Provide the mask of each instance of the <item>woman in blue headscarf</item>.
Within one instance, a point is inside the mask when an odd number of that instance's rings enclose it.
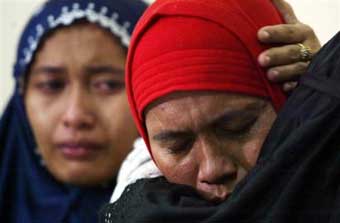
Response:
[[[54,222],[84,223],[97,221],[97,212],[104,203],[108,201],[115,183],[115,177],[121,162],[131,148],[137,133],[129,113],[124,88],[124,70],[126,50],[135,24],[147,5],[138,0],[98,0],[94,1],[50,0],[30,19],[23,33],[19,44],[14,72],[16,82],[15,91],[4,113],[0,123],[0,143],[1,147],[0,158],[0,221],[8,223],[13,222],[27,223]]]
[[[85,0],[81,1],[71,0],[48,0],[33,16],[24,30],[19,44],[14,72],[16,82],[15,91],[1,118],[0,127],[0,222],[50,223],[57,222],[77,223],[96,222],[98,209],[108,201],[115,183],[115,178],[122,160],[132,147],[133,140],[138,136],[130,115],[124,89],[124,70],[126,51],[133,28],[146,7],[146,3],[136,0]],[[274,65],[298,62],[294,60],[286,60],[292,56],[288,53],[276,58],[284,63],[272,61]],[[314,35],[303,35],[303,41],[312,42]],[[306,33],[306,30],[298,29],[298,33]]]

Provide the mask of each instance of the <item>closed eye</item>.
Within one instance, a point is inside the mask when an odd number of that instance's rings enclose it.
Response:
[[[215,131],[217,136],[221,139],[244,139],[250,132],[253,126],[256,122],[258,118],[258,116],[255,116],[251,117],[246,117],[248,118],[241,120],[243,121],[237,121],[233,123],[228,122],[224,123],[218,123],[215,127]]]
[[[221,140],[226,139],[234,139],[239,140],[247,138],[247,137],[255,123],[256,123],[258,118],[265,107],[266,103],[255,103],[249,105],[243,109],[239,110],[228,111],[214,120],[209,126],[213,128],[217,137],[221,139]]]
[[[194,143],[194,140],[192,139],[180,139],[171,143],[166,147],[168,151],[168,153],[173,154],[179,154],[190,150],[192,147]]]
[[[195,138],[193,134],[189,132],[174,132],[171,131],[167,132],[163,132],[156,135],[152,138],[159,144],[161,148],[165,148],[169,154],[178,154],[182,153],[186,151],[189,151],[193,144],[195,140]]]

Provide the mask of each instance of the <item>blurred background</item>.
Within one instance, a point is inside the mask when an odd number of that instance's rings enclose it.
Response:
[[[0,0],[0,58],[0,116],[13,90],[14,84],[12,77],[12,68],[15,58],[18,39],[23,27],[33,11],[37,9],[44,0]],[[287,0],[294,8],[297,15],[301,21],[308,24],[313,27],[319,38],[322,43],[326,42],[340,30],[340,0]],[[144,0],[150,2],[154,0]]]

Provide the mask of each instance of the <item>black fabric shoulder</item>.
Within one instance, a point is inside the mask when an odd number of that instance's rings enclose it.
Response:
[[[100,223],[110,223],[117,222],[121,223],[140,222],[184,222],[198,222],[205,216],[209,216],[212,212],[214,205],[202,199],[193,188],[187,186],[169,183],[164,177],[156,177],[158,178],[146,179],[142,179],[133,184],[128,186],[124,191],[120,199],[115,203],[106,205],[102,210],[100,214]],[[182,216],[179,220],[178,216]]]

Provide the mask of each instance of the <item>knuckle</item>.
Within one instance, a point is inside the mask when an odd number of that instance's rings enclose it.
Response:
[[[306,27],[306,33],[310,35],[314,35],[315,34],[313,28],[311,26],[307,25],[305,25]]]
[[[295,27],[289,26],[288,25],[285,29],[285,31],[288,37],[289,36],[293,36],[297,33],[295,31],[297,30],[293,28]]]
[[[307,38],[313,38],[315,35],[315,33],[313,29],[310,25],[302,23],[300,23],[301,27],[301,28],[304,32],[307,40]]]

